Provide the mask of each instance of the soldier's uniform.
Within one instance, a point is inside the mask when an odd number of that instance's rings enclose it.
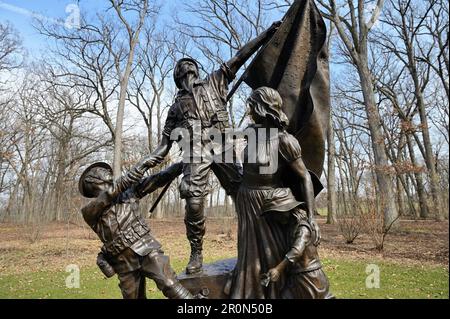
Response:
[[[159,173],[143,179],[139,183],[135,183],[136,179],[143,176],[143,172],[136,168],[126,176],[120,178],[115,186],[118,190],[118,195],[109,203],[105,203],[98,199],[93,201],[82,209],[83,217],[104,244],[98,257],[97,264],[108,277],[117,272],[120,283],[119,286],[124,298],[145,298],[145,276],[153,279],[158,287],[167,298],[187,298],[191,297],[187,291],[178,281],[169,263],[169,257],[165,255],[161,248],[161,244],[153,237],[146,222],[139,213],[139,200],[157,188],[165,185],[181,173],[182,165],[178,163]]]
[[[242,172],[241,167],[233,163],[225,163],[224,153],[228,151],[233,152],[233,158],[235,157],[233,144],[225,141],[225,129],[230,127],[228,114],[226,105],[227,99],[228,86],[235,76],[225,62],[219,70],[215,71],[203,80],[196,80],[193,86],[192,93],[180,88],[175,101],[169,110],[165,124],[163,134],[170,138],[175,128],[186,129],[190,134],[189,140],[184,140],[182,147],[192,147],[189,158],[184,161],[182,180],[180,186],[180,192],[181,198],[187,199],[185,220],[187,235],[193,253],[202,252],[202,241],[205,231],[205,222],[203,206],[203,200],[207,193],[208,175],[212,169],[222,186],[229,196],[235,194],[241,181]],[[201,126],[201,145],[192,145],[195,141],[195,126]],[[208,134],[212,128],[221,133],[222,141],[214,141]],[[216,149],[218,145],[222,154],[210,154],[209,150]],[[218,157],[222,161],[217,161]]]

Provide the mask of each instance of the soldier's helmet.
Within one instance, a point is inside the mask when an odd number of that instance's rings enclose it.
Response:
[[[110,165],[106,163],[102,162],[96,162],[85,169],[80,178],[78,184],[79,192],[85,197],[89,198],[93,198],[97,196],[97,192],[95,188],[95,184],[102,184],[106,182],[112,181],[111,176],[112,178],[113,171]]]
[[[186,75],[186,72],[180,67],[182,66],[184,62],[190,62],[194,64],[196,68],[196,69],[195,73],[198,78],[199,74],[199,69],[197,61],[192,58],[187,57],[179,60],[176,65],[174,70],[174,74],[173,75],[176,86],[180,89],[182,88],[181,85],[180,79]]]

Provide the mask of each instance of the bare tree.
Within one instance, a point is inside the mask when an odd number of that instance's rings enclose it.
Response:
[[[15,94],[14,104],[8,110],[14,118],[15,127],[11,127],[11,132],[10,136],[12,149],[10,154],[5,158],[15,175],[16,182],[8,203],[6,210],[8,214],[15,213],[17,219],[26,222],[31,221],[37,211],[36,208],[37,194],[36,190],[38,173],[41,162],[45,155],[45,136],[44,129],[38,125],[37,116],[37,107],[30,102],[36,92],[34,87],[38,84],[31,78],[27,77],[23,81]]]
[[[113,170],[116,177],[120,176],[122,171],[121,166],[123,126],[125,103],[130,75],[133,68],[134,59],[136,47],[139,40],[140,34],[146,19],[151,12],[157,12],[157,6],[149,7],[149,0],[132,0],[128,1],[120,0],[109,0],[112,8],[113,8],[121,24],[126,30],[126,42],[127,46],[120,47],[119,52],[116,51],[115,45],[113,37],[106,37],[105,42],[106,46],[111,54],[114,58],[114,63],[119,80],[119,98],[116,119],[115,133]],[[134,23],[128,19],[125,13],[133,13],[137,13],[136,23]],[[126,61],[124,65],[120,64],[122,59]],[[127,50],[125,56],[122,55],[123,50]],[[105,29],[106,33],[109,33],[108,29]]]
[[[424,50],[419,47],[421,54],[417,60],[426,62],[438,76],[447,96],[447,102],[450,98],[449,94],[449,71],[450,67],[449,62],[449,5],[448,1],[442,0],[427,0],[427,7],[431,9],[427,13],[426,18],[422,21],[424,29],[420,32],[426,36],[431,36],[433,40],[433,44],[430,50]]]
[[[371,72],[369,68],[369,48],[368,37],[371,30],[377,20],[384,3],[383,0],[376,1],[373,11],[368,18],[366,11],[367,1],[358,0],[356,7],[353,0],[348,0],[338,3],[334,0],[319,0],[325,17],[333,22],[343,46],[344,51],[352,65],[356,68],[358,74],[371,137],[371,142],[374,158],[378,189],[381,197],[385,199],[384,215],[385,226],[387,227],[396,221],[398,214],[395,203],[395,197],[392,191],[393,187],[390,174],[390,167],[384,143],[383,131],[381,127],[380,115],[377,108],[374,90],[374,85]]]
[[[104,141],[105,133],[90,125],[83,107],[84,100],[75,91],[54,86],[51,78],[45,73],[40,73],[39,67],[33,65],[26,69],[26,75],[21,82],[16,83],[18,89],[14,92],[12,102],[6,108],[5,126],[2,130],[1,138],[3,143],[1,150],[3,159],[8,165],[2,165],[6,170],[6,175],[2,175],[4,183],[1,185],[8,185],[9,196],[4,215],[12,220],[19,221],[37,223],[50,220],[61,220],[67,218],[69,205],[74,198],[77,172],[80,166],[85,164],[85,159],[111,145],[112,141]]]
[[[150,15],[158,12],[159,6],[148,1],[137,1],[133,0],[125,1],[109,0],[110,6],[106,15],[97,13],[96,21],[89,22],[84,17],[80,22],[80,28],[74,30],[55,25],[48,26],[41,22],[37,21],[37,29],[43,34],[56,40],[61,44],[54,49],[58,59],[54,62],[63,73],[57,74],[61,80],[59,84],[70,87],[77,86],[84,89],[86,94],[86,99],[90,101],[87,110],[101,117],[109,129],[114,140],[114,161],[113,166],[115,175],[121,175],[121,158],[124,112],[129,79],[134,66],[136,46],[139,41],[141,32],[146,20]],[[117,93],[117,108],[114,125],[110,105]],[[113,14],[109,14],[112,10]],[[69,79],[69,83],[65,82]]]
[[[405,76],[405,70],[395,58],[395,56],[385,54],[377,63],[381,66],[374,65],[372,68],[374,71],[374,77],[376,81],[376,88],[380,95],[379,103],[389,106],[393,111],[385,117],[387,121],[390,118],[397,118],[401,121],[395,124],[394,130],[398,130],[398,136],[391,140],[387,145],[391,152],[391,160],[393,160],[392,149],[395,140],[399,141],[403,139],[403,143],[398,143],[398,146],[406,148],[409,156],[409,160],[405,157],[403,164],[403,172],[399,173],[400,163],[395,163],[394,167],[408,197],[410,208],[413,212],[412,198],[408,191],[407,180],[401,179],[401,174],[405,173],[405,168],[408,168],[408,173],[413,173],[414,178],[412,178],[418,197],[421,218],[427,218],[428,214],[428,206],[424,180],[422,176],[423,168],[414,152],[417,145],[423,155],[423,145],[418,134],[420,131],[420,125],[415,124],[414,118],[417,116],[417,109],[414,101],[415,97],[413,85],[408,77]],[[383,122],[383,127],[388,135],[386,124],[387,123]]]
[[[12,129],[12,123],[14,122],[14,118],[10,112],[11,103],[15,104],[11,94],[11,88],[2,83],[3,79],[7,72],[15,70],[21,65],[23,57],[22,58],[23,48],[18,34],[9,23],[0,23],[0,78],[0,95],[1,93],[0,102],[0,194],[1,194],[10,189],[12,183],[8,176],[11,167],[8,159],[12,154],[12,150],[14,139],[14,133]]]
[[[414,88],[415,106],[417,108],[420,119],[424,151],[424,156],[429,175],[429,179],[431,188],[431,193],[433,200],[433,209],[436,219],[441,220],[442,216],[439,192],[439,178],[436,169],[436,164],[432,146],[431,137],[424,94],[430,82],[430,74],[431,70],[430,63],[421,63],[419,57],[421,52],[423,56],[430,58],[434,43],[427,45],[426,41],[420,39],[421,33],[425,27],[425,23],[432,9],[435,5],[435,1],[430,1],[423,7],[418,4],[414,5],[411,1],[389,0],[388,7],[383,16],[383,21],[392,31],[377,34],[381,44],[392,53],[395,54],[398,59],[405,67],[411,79]]]
[[[449,127],[449,76],[450,67],[449,58],[449,2],[441,0],[428,0],[431,7],[431,11],[425,20],[425,27],[424,36],[431,36],[433,40],[433,46],[427,51],[421,50],[420,56],[418,57],[419,61],[425,61],[437,76],[441,84],[435,88],[431,95],[435,97],[436,108],[436,116],[430,118],[443,137],[447,145],[449,145],[449,136],[450,132]],[[445,96],[442,95],[442,88],[444,88]]]
[[[327,224],[334,224],[336,221],[336,192],[335,181],[336,177],[335,170],[335,149],[334,130],[332,122],[332,116],[330,116],[329,126],[327,132],[327,197],[328,203]]]
[[[143,32],[143,37],[138,47],[137,53],[137,62],[130,78],[130,83],[128,91],[128,99],[133,106],[138,110],[142,117],[147,128],[148,147],[149,151],[153,151],[154,130],[155,128],[153,119],[156,118],[156,141],[158,144],[161,138],[162,130],[163,107],[172,101],[172,96],[168,91],[169,84],[168,81],[172,81],[171,77],[171,73],[175,64],[175,54],[176,49],[169,37],[167,30],[163,30],[158,33],[155,29],[156,21],[150,25],[146,26]]]
[[[50,211],[54,214],[53,218],[57,220],[61,220],[68,200],[66,183],[70,175],[68,171],[81,160],[105,147],[112,145],[112,139],[106,139],[102,140],[91,130],[88,131],[86,125],[79,125],[86,122],[84,101],[84,94],[73,90],[59,88],[49,74],[38,72],[38,76],[42,85],[39,89],[39,95],[31,102],[38,106],[38,114],[40,115],[39,124],[49,132],[51,137],[55,142],[52,148],[54,151],[54,157],[53,161],[55,174],[48,177],[52,180],[51,187],[51,202]],[[73,144],[80,139],[88,141],[90,145],[83,149],[75,148]],[[37,66],[35,69],[40,70]]]
[[[42,34],[56,41],[56,45],[49,49],[51,55],[47,58],[45,66],[52,80],[54,85],[61,89],[74,89],[83,94],[86,102],[84,105],[85,111],[99,117],[107,127],[113,139],[115,139],[115,127],[113,120],[111,106],[119,82],[116,78],[114,71],[114,62],[111,54],[107,49],[103,40],[103,36],[102,28],[90,24],[84,18],[80,22],[80,28],[75,30],[64,28],[58,25],[47,25],[40,21],[36,21],[36,28]],[[109,36],[113,36],[110,30]]]
[[[15,148],[15,144],[18,138],[19,128],[15,124],[15,118],[11,110],[14,101],[7,101],[12,103],[3,102],[0,108],[0,194],[11,196],[11,192],[14,187],[15,183],[11,177],[13,168],[11,165],[11,160],[14,156]]]
[[[327,224],[334,224],[336,221],[336,204],[337,199],[336,194],[336,187],[335,148],[335,143],[334,132],[333,119],[330,111],[330,117],[327,130],[327,175],[326,173],[327,181]],[[330,27],[328,33],[327,41],[328,51],[329,53],[333,31],[333,26],[330,22]]]
[[[21,40],[16,30],[8,23],[0,23],[0,72],[8,70],[9,71],[19,68],[22,64],[23,60],[22,52],[23,54],[23,49]]]

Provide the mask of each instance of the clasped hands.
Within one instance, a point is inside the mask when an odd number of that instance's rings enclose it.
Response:
[[[158,165],[159,164],[164,160],[164,157],[162,156],[150,154],[150,155],[145,156],[139,163],[138,166],[145,169],[148,169]]]

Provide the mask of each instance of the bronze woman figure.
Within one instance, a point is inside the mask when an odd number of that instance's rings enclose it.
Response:
[[[249,161],[251,156],[249,144],[244,151],[243,180],[236,197],[236,209],[238,217],[238,258],[229,287],[229,298],[302,298],[295,289],[288,288],[301,282],[289,279],[292,269],[299,270],[295,265],[302,258],[292,252],[296,250],[296,237],[303,224],[308,225],[309,235],[307,245],[314,245],[318,243],[319,237],[317,227],[313,220],[315,194],[311,176],[301,159],[301,149],[297,139],[286,131],[288,120],[282,109],[282,99],[276,90],[266,87],[261,87],[253,92],[247,101],[250,115],[255,123],[254,128],[271,132],[276,129],[276,134],[257,134],[254,160]],[[266,167],[272,163],[277,163],[277,169],[270,173],[261,173],[261,167]],[[306,271],[321,269],[320,262],[314,255],[314,265]],[[328,283],[324,273],[319,284],[326,281],[325,290],[328,291]],[[304,209],[303,213],[305,217],[298,224],[300,209]],[[290,180],[297,181],[298,187],[290,184]],[[302,255],[311,251],[304,249],[298,254]],[[317,294],[313,297],[323,297],[323,294]],[[264,274],[267,279],[263,285]]]

